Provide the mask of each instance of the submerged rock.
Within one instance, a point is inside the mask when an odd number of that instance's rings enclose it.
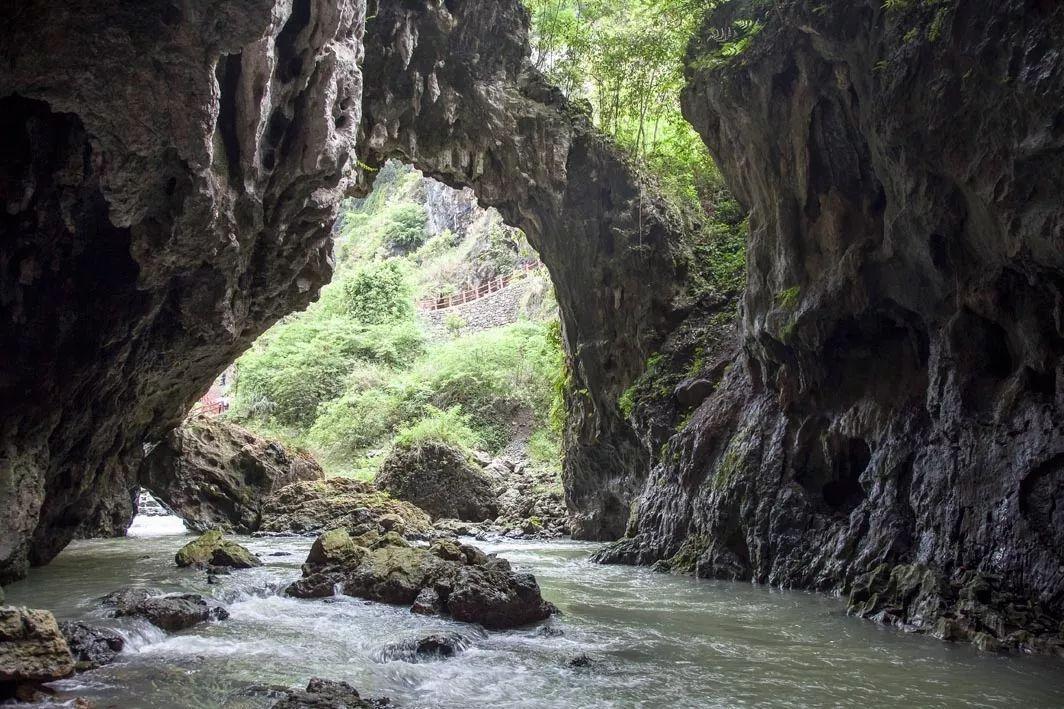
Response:
[[[442,443],[429,442],[411,447],[396,447],[383,463],[375,479],[376,486],[393,497],[409,502],[424,510],[434,518],[450,518],[467,521],[479,522],[495,518],[499,510],[497,499],[498,492],[491,479],[465,457],[462,451]]]
[[[304,598],[332,597],[338,587],[344,594],[392,604],[410,605],[413,612],[423,614],[449,614],[457,620],[478,623],[493,629],[514,627],[546,619],[554,608],[542,599],[538,585],[531,574],[515,574],[504,560],[488,556],[476,548],[446,540],[438,541],[429,548],[413,547],[395,533],[368,533],[354,538],[341,529],[325,533],[316,541],[303,568],[304,577],[286,588],[287,595]]]
[[[472,638],[460,633],[452,632],[438,632],[389,644],[382,648],[377,655],[377,660],[381,662],[400,661],[413,663],[437,661],[446,659],[456,656],[472,645]]]
[[[6,607],[0,609],[0,700],[12,697],[30,698],[38,685],[70,676],[75,672],[75,660],[53,615],[48,611]]]
[[[593,659],[585,653],[582,653],[569,658],[566,662],[567,666],[574,668],[587,668],[593,665],[594,663]]]
[[[113,608],[114,617],[141,617],[160,628],[172,632],[188,628],[207,620],[223,620],[229,617],[228,611],[223,607],[210,605],[202,596],[195,594],[155,595],[145,589],[125,589],[106,595],[103,600],[103,605]]]
[[[141,484],[197,532],[214,528],[240,533],[250,533],[258,530],[263,502],[272,492],[294,482],[323,479],[325,473],[309,454],[292,450],[220,418],[194,414],[166,437],[144,460],[139,475]]]
[[[395,706],[387,699],[363,699],[355,688],[344,682],[313,678],[305,690],[287,690],[284,697],[272,705],[272,709],[378,709]]]
[[[343,478],[329,478],[321,481],[296,483],[285,487],[270,496],[264,504],[260,531],[268,533],[293,533],[302,534],[338,528],[364,528],[385,531],[401,526],[404,534],[417,537],[429,535],[432,531],[430,518],[424,511],[406,502],[393,499],[367,482]]]
[[[81,671],[95,669],[114,661],[125,645],[125,639],[118,633],[109,629],[96,627],[80,622],[62,622],[59,627],[76,661],[76,670]]]
[[[203,568],[214,567],[250,568],[262,566],[262,561],[243,546],[225,538],[220,530],[210,530],[181,548],[175,555],[175,563],[180,567],[194,566]]]

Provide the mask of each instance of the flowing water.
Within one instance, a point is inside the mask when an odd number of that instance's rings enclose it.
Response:
[[[592,565],[586,560],[596,545],[572,542],[480,545],[535,573],[545,594],[563,613],[540,626],[516,631],[486,633],[449,620],[412,615],[405,609],[343,597],[325,601],[288,599],[278,592],[295,578],[312,540],[300,538],[240,539],[267,562],[264,567],[223,576],[219,585],[207,585],[204,573],[174,568],[173,554],[188,538],[176,517],[138,517],[128,539],[76,541],[52,563],[7,588],[8,602],[53,610],[60,619],[81,619],[119,629],[130,640],[118,663],[57,683],[61,697],[87,696],[101,707],[139,708],[264,707],[272,702],[256,685],[303,686],[311,676],[347,680],[366,695],[387,695],[402,707],[568,707],[905,706],[1064,707],[1064,659],[985,655],[971,648],[904,633],[845,616],[840,600],[813,594],[774,591],[741,583],[710,582],[658,574],[646,569]],[[107,619],[97,603],[102,595],[129,584],[210,595],[229,605],[231,619],[168,635],[139,620]],[[453,659],[418,664],[386,659],[386,644],[438,630],[455,630],[472,636],[472,647]],[[594,660],[590,667],[570,667],[566,661],[584,652]]]

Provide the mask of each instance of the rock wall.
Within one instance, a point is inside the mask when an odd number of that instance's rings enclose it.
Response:
[[[0,583],[23,574],[28,565],[47,562],[78,533],[122,533],[132,516],[136,471],[145,444],[158,441],[177,424],[218,373],[280,316],[307,305],[331,275],[329,230],[350,172],[361,113],[363,0],[235,0],[221,4],[204,0],[126,2],[29,0],[0,7],[0,203],[0,349],[5,353],[0,378]]]
[[[264,501],[274,492],[292,483],[321,480],[325,475],[319,464],[309,455],[266,439],[230,422],[200,414],[191,416],[146,455],[139,472],[139,483],[195,531],[203,532],[214,529],[245,534],[259,531]]]
[[[646,470],[645,453],[614,405],[674,317],[679,269],[672,237],[682,228],[643,186],[619,152],[595,132],[586,113],[565,101],[528,64],[528,16],[517,0],[381,3],[371,21],[365,92],[361,73],[365,8],[363,0],[234,0],[220,5],[202,0],[150,0],[145,3],[28,0],[1,8],[0,192],[5,208],[0,219],[0,346],[8,356],[0,373],[0,582],[19,577],[29,565],[45,563],[78,534],[121,534],[132,516],[142,454],[172,430],[213,379],[279,317],[308,304],[331,275],[331,228],[341,196],[369,188],[372,172],[356,168],[397,157],[456,187],[468,186],[526,233],[553,275],[573,365],[571,451],[566,464],[568,503],[580,511],[577,532],[590,537],[616,537],[623,529],[629,500]]]
[[[640,372],[644,361],[683,314],[677,300],[683,269],[678,238],[684,226],[640,179],[619,150],[593,127],[586,109],[570,103],[529,64],[528,15],[518,0],[384,3],[367,25],[365,74],[373,78],[365,90],[363,162],[375,167],[392,157],[412,164],[427,175],[457,188],[472,187],[482,205],[496,207],[510,225],[522,229],[552,275],[573,371],[565,476],[567,503],[576,513],[574,533],[585,538],[615,538],[624,532],[630,501],[645,478],[649,457],[615,403]]]
[[[1064,598],[1064,204],[1060,197],[1064,179],[1064,7],[1046,2],[974,0],[900,4],[891,10],[878,0],[837,0],[819,4],[732,2],[708,16],[689,53],[684,112],[707,142],[738,199],[752,210],[748,260],[749,282],[741,312],[741,357],[670,445],[671,454],[651,472],[631,535],[602,558],[665,565],[710,577],[751,578],[761,583],[848,592],[854,611],[985,645],[1060,651]],[[756,19],[765,26],[738,57],[722,53],[719,40],[737,20]]]

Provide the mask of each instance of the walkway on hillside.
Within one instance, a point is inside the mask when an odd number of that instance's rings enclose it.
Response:
[[[505,275],[499,276],[475,288],[469,289],[456,294],[427,299],[419,301],[417,306],[424,311],[435,311],[447,309],[475,301],[502,290],[518,279],[523,278],[542,267],[542,264],[536,261],[529,261],[521,264],[510,273]]]

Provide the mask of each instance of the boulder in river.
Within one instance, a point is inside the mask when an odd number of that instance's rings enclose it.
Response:
[[[202,531],[216,528],[239,533],[250,533],[258,530],[263,501],[273,492],[293,482],[323,479],[324,474],[319,464],[308,454],[288,448],[220,418],[195,415],[185,420],[182,426],[167,435],[145,459],[140,468],[140,482],[192,529]]]
[[[22,608],[6,607],[0,609],[0,700],[15,697],[26,700],[33,698],[37,685],[70,676],[75,670],[75,661],[52,613],[47,611]]]
[[[435,518],[449,518],[477,522],[493,519],[499,514],[498,492],[491,478],[470,462],[462,451],[442,443],[429,442],[409,447],[397,446],[384,462],[375,479],[378,488],[396,498],[407,501],[421,508]]]
[[[387,603],[413,606],[410,610],[422,614],[449,614],[457,620],[481,624],[490,629],[511,628],[545,619],[553,612],[553,606],[542,599],[537,582],[531,574],[514,573],[506,561],[483,553],[479,549],[450,540],[440,540],[428,548],[412,546],[396,533],[369,533],[353,537],[344,530],[327,532],[316,541],[303,568],[303,577],[285,589],[288,595],[304,598],[329,597],[339,588],[344,594]]]
[[[95,669],[114,661],[120,652],[124,649],[125,641],[121,635],[110,629],[96,627],[80,622],[67,621],[60,624],[60,629],[76,662],[76,670],[81,671]]]
[[[222,607],[209,605],[203,597],[197,594],[153,595],[147,589],[125,589],[110,594],[103,599],[104,605],[113,608],[114,617],[142,617],[158,627],[172,632],[188,628],[208,620],[223,620],[229,617],[229,613]]]
[[[178,567],[194,566],[204,568],[211,566],[218,567],[247,568],[262,566],[261,560],[244,547],[230,540],[226,540],[220,530],[209,530],[180,549],[175,556],[175,561]]]
[[[270,533],[314,533],[337,528],[369,528],[383,531],[394,530],[415,537],[423,537],[432,533],[431,520],[424,511],[407,502],[394,499],[367,482],[344,478],[329,478],[325,480],[295,483],[278,490],[264,502],[260,531]]]
[[[363,699],[355,688],[344,682],[313,678],[305,690],[287,690],[284,697],[272,705],[272,709],[376,709],[393,706],[389,699]]]
[[[377,656],[378,661],[384,662],[393,661],[400,661],[414,663],[436,661],[450,658],[455,656],[471,646],[472,640],[469,636],[455,632],[436,632],[424,636],[410,638],[391,643],[382,648]]]

